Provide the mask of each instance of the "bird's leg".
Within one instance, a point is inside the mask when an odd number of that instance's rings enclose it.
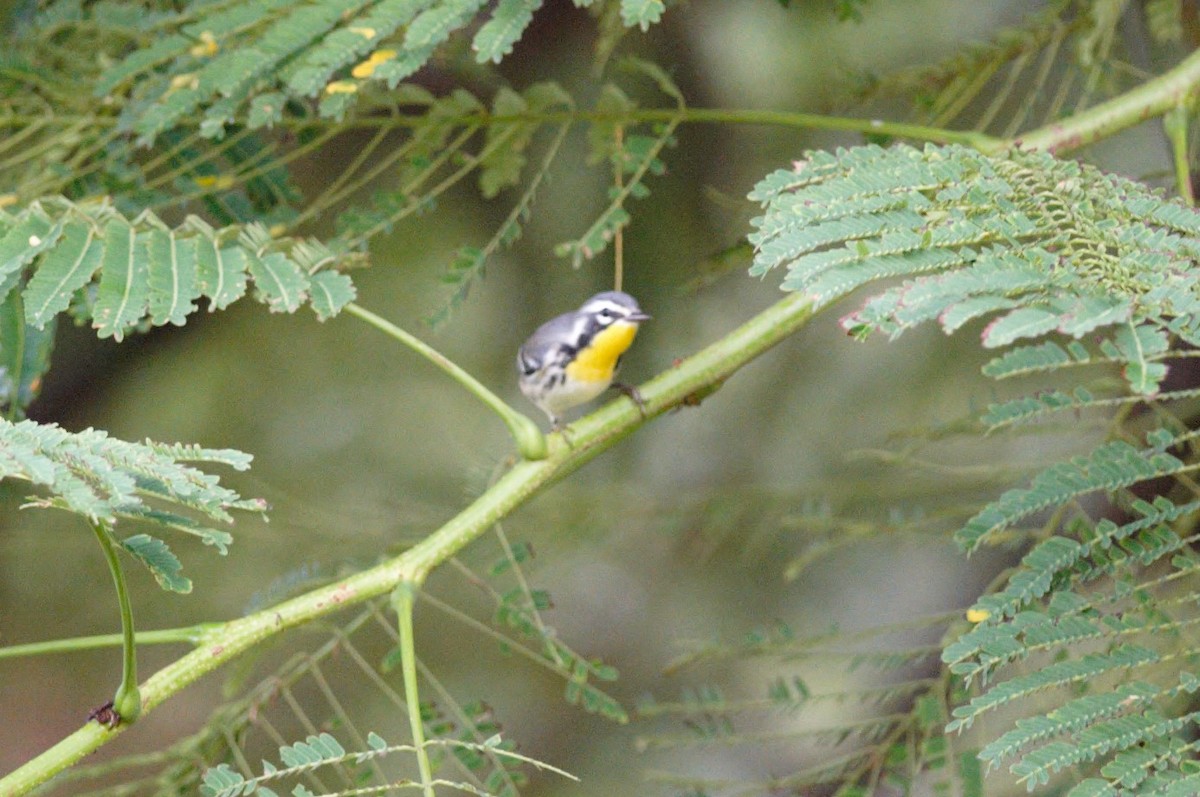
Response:
[[[551,431],[561,434],[568,447],[574,449],[573,443],[569,435],[565,426],[559,417],[546,411],[551,423]]]
[[[644,401],[637,387],[620,382],[613,382],[610,387],[617,390],[631,399],[637,406],[643,418],[648,417]]]

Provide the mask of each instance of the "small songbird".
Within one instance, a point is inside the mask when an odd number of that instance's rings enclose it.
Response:
[[[616,290],[595,294],[577,310],[560,315],[541,325],[519,349],[517,359],[520,390],[547,415],[555,430],[561,428],[560,414],[566,410],[594,399],[611,386],[618,387],[640,405],[640,397],[634,388],[612,383],[621,355],[630,347],[641,322],[649,319],[632,296]]]

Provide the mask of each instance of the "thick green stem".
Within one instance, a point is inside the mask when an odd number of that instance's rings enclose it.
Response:
[[[143,711],[147,713],[191,683],[254,646],[285,631],[391,591],[401,584],[421,584],[426,575],[540,490],[571,473],[657,415],[677,406],[691,405],[746,364],[803,326],[811,316],[811,305],[803,295],[791,294],[707,348],[676,364],[640,388],[645,407],[645,417],[628,398],[618,398],[572,425],[572,446],[555,436],[547,459],[521,461],[456,517],[407,551],[372,568],[248,616],[212,627],[198,648],[159,670],[142,685]],[[0,780],[0,794],[16,797],[43,783],[122,732],[123,726],[110,731],[91,721],[49,749]]]
[[[137,679],[136,644],[132,609],[124,574],[111,533],[107,525],[94,520],[91,525],[104,553],[113,578],[119,604],[122,629],[122,679],[112,702],[112,707],[118,722],[124,725],[132,724],[140,716],[142,705]]]
[[[508,428],[523,458],[530,460],[544,459],[548,450],[545,437],[533,420],[513,409],[466,371],[424,342],[392,323],[352,302],[344,308],[347,312],[363,320],[404,344],[447,374],[479,399],[499,416]]]
[[[1200,50],[1197,50],[1172,69],[1117,97],[1062,120],[1057,121],[1021,135],[999,147],[1003,150],[1013,145],[1028,149],[1038,149],[1058,153],[1079,148],[1189,103],[1200,85]],[[979,147],[984,152],[997,151],[993,146]]]
[[[421,715],[415,651],[413,615],[416,591],[421,583],[403,582],[396,587],[392,594],[392,605],[398,616],[398,629],[400,641],[402,675],[404,680],[405,701],[420,774],[424,797],[435,797],[432,769],[427,750],[423,719]]]

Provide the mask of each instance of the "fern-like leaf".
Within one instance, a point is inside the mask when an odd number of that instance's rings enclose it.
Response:
[[[1162,690],[1155,686],[1144,682],[1131,682],[1103,694],[1085,695],[1070,701],[1041,716],[1019,719],[1014,730],[1009,731],[987,745],[980,752],[979,757],[993,766],[1035,743],[1080,731],[1098,721],[1145,707],[1161,694]]]
[[[888,276],[909,277],[901,285],[881,292],[843,322],[857,334],[873,328],[895,335],[925,321],[936,320],[949,332],[978,317],[994,316],[981,335],[984,346],[997,347],[1055,332],[1077,337],[1103,329],[1110,332],[1100,345],[1106,356],[1123,364],[1127,381],[1139,394],[1154,395],[1167,370],[1161,360],[1169,333],[1192,339],[1197,300],[1190,268],[1200,254],[1200,213],[1160,198],[1141,185],[1041,153],[1015,152],[995,158],[965,148],[929,146],[925,149],[861,147],[832,154],[812,153],[792,170],[778,172],[762,181],[750,196],[763,204],[766,214],[756,219],[754,275],[785,265],[784,289],[804,292],[821,306],[868,282]],[[1061,351],[1042,345],[991,366],[1002,373],[1044,369],[1063,363]]]
[[[181,15],[180,33],[165,37],[149,49],[137,51],[102,75],[95,92],[106,95],[135,77],[141,81],[134,91],[146,99],[131,106],[125,122],[147,144],[179,123],[184,116],[204,108],[203,132],[212,138],[222,135],[228,123],[238,121],[244,107],[258,108],[258,123],[274,116],[261,114],[266,107],[280,109],[288,97],[309,98],[331,83],[335,72],[374,49],[405,25],[414,26],[428,12],[433,0],[393,0],[379,3],[305,2],[274,0],[268,4]],[[417,70],[432,53],[432,47],[424,47],[417,58],[408,58],[407,75]],[[368,62],[365,78],[375,77],[375,67],[396,57],[388,54]],[[458,10],[452,30],[470,20]],[[269,102],[255,101],[264,94],[273,98]],[[441,6],[455,6],[451,0]]]
[[[134,51],[101,74],[93,90],[97,97],[128,90],[131,99],[122,116],[123,127],[136,133],[141,144],[150,144],[195,114],[202,114],[201,133],[209,138],[221,138],[231,126],[246,123],[255,128],[277,122],[290,100],[307,103],[319,95],[318,114],[339,120],[354,106],[371,82],[381,82],[391,89],[423,67],[441,45],[480,22],[471,42],[479,62],[498,62],[510,53],[544,0],[501,0],[488,11],[486,0],[272,0],[251,6],[214,4],[191,7],[158,23],[165,33],[148,47]],[[622,0],[620,11],[625,26],[646,29],[660,19],[665,8],[663,0]]]
[[[96,298],[89,311],[99,336],[120,338],[145,324],[182,324],[197,308],[196,299],[208,297],[210,310],[223,309],[245,294],[249,278],[253,279],[258,298],[273,310],[292,312],[309,300],[322,320],[336,314],[355,295],[349,278],[329,269],[356,263],[362,256],[337,254],[317,242],[292,239],[274,239],[259,225],[215,229],[193,216],[172,229],[149,211],[129,220],[107,204],[77,204],[58,197],[34,202],[15,215],[0,214],[0,221],[14,231],[29,232],[25,250],[9,259],[20,269],[30,265],[31,274],[22,289],[16,280],[7,281],[8,291],[20,290],[26,324],[40,330],[60,312],[72,306],[87,307],[80,299],[95,282]]]
[[[96,521],[112,522],[123,513],[144,507],[146,495],[196,510],[215,521],[226,522],[233,520],[228,510],[262,508],[258,503],[244,501],[236,492],[220,486],[215,478],[184,463],[221,463],[242,470],[248,469],[251,457],[240,452],[120,441],[94,429],[72,434],[54,425],[42,425],[27,421],[12,423],[0,420],[0,478],[15,478],[48,489],[63,508]]]
[[[968,728],[980,715],[1005,703],[1065,684],[1085,682],[1116,670],[1127,669],[1154,663],[1160,660],[1159,655],[1146,647],[1135,645],[1123,645],[1106,654],[1089,654],[1079,658],[1055,663],[1027,675],[1016,677],[998,684],[966,705],[956,708],[953,713],[955,719],[947,726],[950,731]]]
[[[194,446],[119,441],[95,429],[73,434],[53,425],[40,425],[27,420],[15,423],[0,420],[0,478],[26,481],[50,494],[30,500],[29,506],[55,508],[83,516],[93,522],[113,523],[120,519],[186,531],[224,554],[233,538],[227,532],[210,528],[186,514],[161,510],[150,503],[172,505],[218,523],[232,523],[231,510],[265,511],[265,502],[244,499],[189,463],[224,464],[242,470],[249,468],[250,456],[237,451],[204,449]],[[147,567],[165,590],[190,592],[192,582],[183,576],[180,561],[162,540],[143,533],[124,538],[120,545]]]
[[[990,535],[1041,509],[1059,505],[1077,496],[1099,490],[1112,490],[1152,478],[1177,473],[1185,467],[1184,463],[1172,455],[1153,449],[1139,450],[1124,441],[1114,441],[1099,448],[1087,456],[1074,458],[1071,462],[1055,465],[1037,475],[1029,488],[1010,490],[974,517],[955,536],[964,550],[973,550]]]

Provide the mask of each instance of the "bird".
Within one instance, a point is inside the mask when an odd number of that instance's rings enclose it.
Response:
[[[549,417],[553,430],[561,430],[561,412],[590,401],[612,386],[627,394],[642,408],[641,398],[636,389],[613,381],[621,357],[632,344],[640,323],[650,319],[631,295],[618,291],[606,291],[593,295],[577,310],[557,316],[538,327],[519,349],[517,356],[518,382],[522,393]]]

